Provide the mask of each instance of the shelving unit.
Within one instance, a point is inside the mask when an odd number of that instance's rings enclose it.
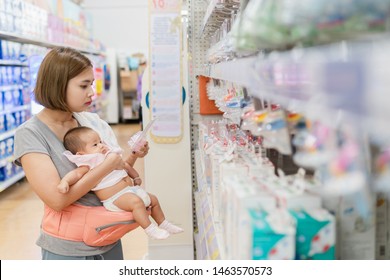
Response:
[[[94,68],[100,72],[95,79],[96,87],[99,91],[95,97],[90,109],[105,118],[105,108],[108,103],[104,89],[104,81],[103,68],[106,56],[104,51],[95,49],[96,43],[87,39],[85,26],[77,26],[79,30],[75,36],[74,22],[68,22],[66,31],[62,21],[61,30],[57,30],[60,19],[32,3],[21,1],[14,3],[9,1],[0,7],[2,16],[7,16],[7,20],[0,23],[0,27],[6,30],[0,30],[0,40],[6,43],[1,50],[0,65],[2,69],[1,80],[5,84],[0,85],[0,174],[0,192],[24,177],[23,169],[13,164],[13,136],[17,127],[28,119],[35,111],[33,110],[30,96],[32,91],[31,86],[31,72],[32,66],[28,56],[44,57],[42,50],[57,47],[70,45],[87,56],[95,63]],[[69,44],[54,43],[47,39],[60,32],[65,37],[61,41],[69,40]],[[21,26],[18,21],[22,18],[31,23],[31,26]],[[32,53],[27,53],[23,46],[34,46]],[[25,14],[33,8],[36,19],[32,14]],[[76,5],[71,7],[79,12]],[[10,46],[12,42],[19,47]],[[24,70],[16,72],[19,67]],[[40,53],[34,53],[38,48]],[[48,25],[51,19],[52,26]],[[88,46],[87,48],[75,46]],[[35,60],[33,64],[38,64]],[[33,65],[34,70],[37,65]]]
[[[25,177],[25,176],[24,172],[21,172],[11,178],[2,182],[0,182],[0,192],[4,190],[10,186],[14,184]]]
[[[1,123],[0,130],[0,191],[2,191],[24,177],[24,174],[21,168],[13,165],[13,137],[16,127],[28,118],[31,113],[31,104],[30,104],[27,90],[27,86],[20,81],[20,84],[16,84],[12,77],[12,84],[0,85],[0,99],[1,103],[0,120]],[[9,72],[8,69],[17,68],[22,68],[26,69],[30,66],[26,63],[15,60],[9,59],[7,60],[0,60],[0,67],[3,67],[2,76],[4,81],[10,82]],[[23,71],[20,69],[19,74],[21,76]]]
[[[62,44],[52,43],[50,42],[24,36],[3,31],[0,31],[0,38],[4,40],[16,42],[24,44],[29,44],[48,48],[52,48],[54,47],[65,46]],[[101,56],[105,56],[105,54],[102,50],[87,49],[75,47],[74,48],[83,53],[86,54],[96,55]]]
[[[118,96],[119,102],[119,119],[123,122],[140,120],[139,112],[140,106],[140,102],[138,99],[138,83],[139,75],[143,72],[144,66],[140,65],[141,60],[146,59],[143,57],[139,57],[131,55],[127,55],[124,53],[120,53],[118,57],[118,67],[119,77],[118,81],[119,85]]]
[[[225,80],[245,86],[251,86],[254,82],[253,78],[254,78],[253,68],[256,61],[256,57],[250,57],[246,58],[237,59],[232,61],[228,61],[215,64],[210,64],[203,67],[203,70],[201,70],[201,74],[207,77],[211,77],[215,79]]]
[[[10,60],[0,60],[0,66],[12,66],[19,67],[17,66],[22,67],[26,67],[30,66],[26,63],[18,62]]]
[[[272,57],[255,57],[241,58],[230,61],[207,65],[200,71],[202,75],[216,79],[229,81],[243,86],[250,90],[251,95],[260,99],[268,99],[278,103],[284,107],[305,113],[308,117],[324,121],[335,126],[336,122],[328,120],[329,116],[318,115],[318,113],[334,114],[342,111],[345,119],[350,121],[357,120],[363,124],[367,130],[380,124],[386,134],[384,123],[390,116],[389,103],[385,92],[388,85],[388,80],[385,73],[390,70],[388,64],[390,57],[385,50],[390,46],[390,40],[384,35],[380,37],[375,37],[375,41],[367,40],[361,40],[338,43],[325,46],[274,53]],[[353,79],[351,87],[368,86],[374,88],[365,88],[363,93],[356,94],[353,87],[349,93],[342,94],[343,88],[333,88],[329,91],[328,85],[336,85],[343,78]],[[301,77],[291,77],[293,71],[300,71]],[[337,68],[337,76],[326,69]],[[292,85],[297,93],[299,89],[299,95],[291,92]],[[358,71],[350,71],[356,67],[360,67]]]
[[[389,85],[388,77],[390,57],[386,51],[390,46],[390,40],[387,33],[359,37],[306,48],[299,46],[285,50],[268,50],[247,56],[229,55],[217,63],[206,62],[206,51],[213,46],[209,43],[221,26],[235,16],[233,9],[225,16],[221,15],[219,4],[225,3],[246,5],[248,1],[211,1],[206,5],[201,5],[200,1],[190,1],[192,34],[190,38],[193,63],[191,68],[195,75],[200,75],[244,87],[253,99],[264,101],[268,104],[275,104],[290,112],[296,112],[315,122],[319,122],[334,130],[346,128],[360,135],[358,143],[368,149],[368,142],[389,144],[390,134],[387,123],[390,116],[390,102],[387,92]],[[197,80],[191,80],[193,108],[192,112],[193,148],[195,152],[194,193],[198,223],[193,226],[200,229],[195,238],[201,252],[198,256],[210,257],[210,251],[216,251],[211,242],[206,242],[202,239],[205,235],[217,237],[222,260],[226,255],[222,254],[224,242],[217,232],[218,223],[214,221],[212,226],[204,225],[205,221],[212,221],[209,212],[213,205],[208,198],[207,191],[211,187],[199,170],[204,170],[199,154],[198,135],[199,123],[207,117],[199,114],[199,100],[197,94]],[[342,212],[350,201],[346,197],[343,203],[338,197],[333,201],[337,201],[330,209]],[[364,205],[371,199],[375,200],[377,194],[371,189],[365,193],[367,201],[361,200]],[[343,248],[353,245],[348,238],[338,236],[338,242],[342,243]],[[367,151],[360,151],[364,154],[366,169],[372,168]],[[337,218],[338,226],[352,221],[344,216]],[[366,244],[372,245],[374,239],[370,232]],[[356,258],[353,254],[345,254],[341,258]],[[382,240],[382,245],[388,248],[390,243]],[[384,220],[377,217],[380,221],[382,234]],[[377,211],[388,211],[383,209],[379,210],[374,209],[372,216]],[[219,13],[220,19],[212,20]],[[368,226],[371,231],[372,225],[370,221]],[[340,251],[336,257],[340,258]]]

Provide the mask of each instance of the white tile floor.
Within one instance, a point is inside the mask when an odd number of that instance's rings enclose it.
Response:
[[[39,232],[39,227],[43,210],[43,204],[31,190],[27,181],[22,179],[16,184],[8,188],[0,193],[0,259],[5,260],[37,260],[41,259],[40,248],[34,244]],[[138,228],[125,236],[122,240],[123,244],[124,256],[125,260],[136,260],[146,258],[148,249],[148,240],[142,228]],[[119,144],[125,149],[128,138],[140,129],[139,124],[119,124],[112,127],[118,139]],[[143,166],[143,160],[139,159],[136,163],[135,167],[143,180],[144,169]],[[123,155],[126,156],[126,149]]]

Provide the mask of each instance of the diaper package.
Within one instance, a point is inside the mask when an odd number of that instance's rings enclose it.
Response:
[[[231,199],[228,205],[231,205],[232,211],[229,211],[230,214],[226,223],[229,227],[226,228],[226,242],[232,244],[229,251],[231,259],[250,259],[252,255],[250,255],[252,244],[252,228],[251,226],[253,221],[248,211],[250,209],[264,209],[269,212],[276,211],[276,201],[274,197],[268,193],[259,190],[254,188],[245,188],[238,186],[231,188]]]
[[[335,259],[336,226],[334,216],[324,209],[312,209],[308,210],[290,210],[290,214],[296,219],[296,259],[301,260],[305,260],[309,259],[316,260],[331,260]]]
[[[281,210],[269,212],[262,210],[250,209],[249,212],[251,219],[251,233],[252,246],[250,251],[251,253],[251,258],[255,260],[290,260],[295,258],[295,236],[296,232],[295,223],[291,215],[286,211]]]

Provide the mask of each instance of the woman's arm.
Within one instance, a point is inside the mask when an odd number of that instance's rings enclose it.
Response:
[[[120,156],[121,155],[114,154],[107,156],[103,163],[86,173],[79,181],[74,184],[66,194],[58,192],[57,187],[61,179],[52,161],[48,155],[40,153],[28,153],[21,157],[21,162],[27,178],[32,188],[35,192],[46,205],[57,211],[61,211],[62,209],[76,201],[88,192],[101,181],[104,177],[115,169],[123,169],[124,163]]]

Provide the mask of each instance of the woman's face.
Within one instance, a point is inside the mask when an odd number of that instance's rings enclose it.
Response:
[[[92,86],[94,79],[93,70],[92,68],[88,68],[77,76],[71,79],[68,83],[66,95],[67,99],[67,103],[69,107],[72,112],[80,112],[84,111],[91,105],[92,101],[92,97],[94,93]]]

